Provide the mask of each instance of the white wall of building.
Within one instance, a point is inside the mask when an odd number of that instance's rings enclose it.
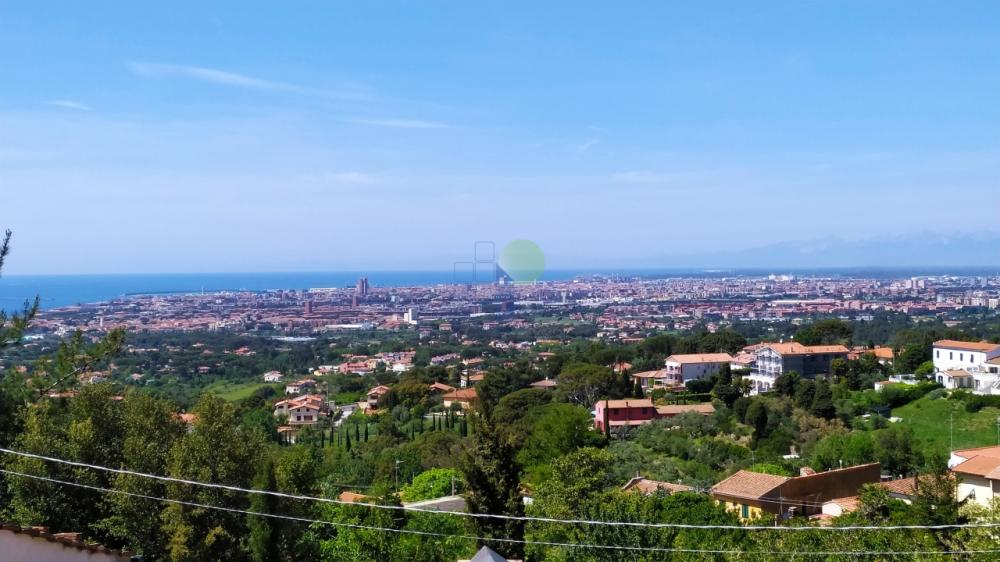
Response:
[[[983,352],[935,347],[933,351],[932,359],[936,370],[941,371],[959,369],[969,369],[981,367],[987,361],[987,354]]]

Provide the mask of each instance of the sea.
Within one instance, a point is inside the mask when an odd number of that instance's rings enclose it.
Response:
[[[367,277],[371,287],[410,287],[474,282],[471,272],[427,271],[367,271],[239,273],[190,273],[59,275],[3,275],[0,279],[0,310],[17,311],[27,301],[39,296],[42,309],[105,301],[125,296],[228,291],[263,291],[276,289],[345,288],[354,286],[359,277]],[[761,269],[694,269],[690,268],[632,269],[561,269],[545,271],[541,280],[553,281],[592,277],[645,278],[684,277],[715,277],[741,275],[793,274],[797,275],[852,276],[875,278],[897,278],[912,275],[996,275],[996,268],[926,268],[836,268],[801,270]],[[481,272],[479,282],[491,282]]]

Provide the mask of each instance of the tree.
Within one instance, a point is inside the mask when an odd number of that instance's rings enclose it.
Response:
[[[247,525],[249,529],[249,547],[251,558],[257,562],[267,562],[279,559],[280,555],[276,533],[272,526],[272,519],[267,517],[250,515],[247,521]],[[253,484],[254,489],[272,491],[277,491],[277,483],[275,479],[273,461],[267,457],[264,462],[259,465]],[[258,513],[278,513],[278,498],[270,495],[259,494],[252,496],[250,503],[250,511]]]
[[[40,304],[40,298],[36,296],[33,301],[26,302],[21,312],[8,317],[6,310],[0,308],[0,349],[20,342],[23,335],[29,324],[37,314]],[[7,229],[0,243],[0,275],[2,275],[4,263],[11,250],[12,231]]]
[[[516,450],[492,421],[481,413],[472,414],[474,429],[473,441],[463,457],[463,472],[469,489],[468,508],[470,513],[486,513],[519,516],[523,515],[523,503],[520,492],[520,466],[516,459]],[[492,538],[522,539],[524,530],[522,521],[490,518],[472,518],[471,525],[477,536],[486,538],[484,543],[507,557],[522,558],[523,545],[488,540]]]
[[[594,405],[598,399],[607,394],[612,382],[612,374],[610,369],[596,365],[584,363],[573,363],[564,368],[558,377],[557,393],[568,401],[581,405],[588,408]]]
[[[794,337],[795,341],[804,345],[822,345],[839,344],[850,345],[854,330],[850,323],[837,319],[823,319],[798,329]]]
[[[754,440],[759,441],[767,436],[768,418],[768,414],[762,399],[754,399],[749,405],[746,411],[745,423],[754,428]]]
[[[186,429],[171,405],[141,392],[128,392],[122,402],[121,422],[123,433],[122,465],[134,471],[150,474],[166,474],[170,450],[185,433]],[[109,515],[97,525],[131,550],[142,553],[147,560],[163,559],[166,555],[168,536],[157,522],[163,509],[161,502],[123,494],[107,494],[105,499]],[[162,481],[126,474],[117,474],[113,480],[113,489],[123,492],[153,497],[166,497],[166,484]]]
[[[401,491],[401,498],[407,502],[415,502],[464,492],[465,483],[462,475],[458,470],[449,468],[435,468],[423,472],[416,476],[409,485],[403,487]]]
[[[254,474],[247,467],[257,466],[264,451],[264,438],[260,433],[242,427],[234,407],[211,394],[205,394],[194,409],[196,419],[193,430],[185,435],[172,447],[169,457],[169,476],[180,479],[219,483],[244,488],[251,487]],[[179,504],[169,504],[163,512],[164,529],[169,535],[169,556],[175,562],[239,559],[245,556],[242,543],[247,531],[245,517],[236,513],[195,508]],[[248,508],[247,495],[225,490],[170,483],[167,490],[170,496],[181,500],[236,509]]]
[[[28,410],[24,430],[15,441],[15,449],[53,457],[106,466],[120,466],[122,461],[122,440],[124,436],[121,420],[121,403],[112,399],[110,385],[92,385],[83,389],[76,398],[70,401],[45,400]],[[71,488],[13,476],[8,482],[10,497],[9,508],[16,522],[27,525],[45,525],[59,532],[74,530],[92,531],[103,516],[101,495],[95,491]],[[111,474],[100,471],[88,471],[16,456],[8,465],[13,471],[61,480],[78,481],[84,484],[104,488],[112,487]]]
[[[836,411],[833,402],[833,397],[829,382],[824,379],[818,379],[815,384],[815,392],[810,411],[812,415],[826,419],[832,419],[835,415]]]
[[[842,358],[838,357],[831,360],[830,367],[830,372],[831,376],[837,378],[846,376],[848,374],[849,370],[848,362]]]
[[[797,384],[794,395],[794,399],[796,406],[807,409],[811,408],[816,394],[817,384],[816,382],[810,379],[800,379]]]
[[[512,369],[501,369],[488,371],[483,380],[476,386],[478,401],[485,412],[491,412],[493,407],[505,396],[526,386],[529,380],[524,374]]]
[[[603,440],[593,430],[593,421],[589,411],[579,406],[562,403],[555,403],[541,407],[523,447],[517,457],[521,464],[529,467],[546,463],[558,457],[571,452],[581,447],[599,445]]]
[[[779,394],[785,396],[793,396],[801,377],[798,372],[791,370],[787,372],[784,372],[775,379],[774,389]]]

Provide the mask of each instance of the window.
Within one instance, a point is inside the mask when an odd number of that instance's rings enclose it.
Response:
[[[962,353],[960,353],[960,361],[963,361],[964,359],[964,354]]]
[[[953,352],[949,352],[949,360],[953,360]]]
[[[745,504],[741,504],[741,517],[745,519],[749,518],[749,506]]]
[[[936,357],[939,358],[940,358],[940,350],[936,350]]]

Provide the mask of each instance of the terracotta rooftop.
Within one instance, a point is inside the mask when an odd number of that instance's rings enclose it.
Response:
[[[752,499],[762,497],[786,481],[789,477],[753,472],[745,470],[741,470],[712,487],[711,492],[715,494]]]
[[[633,378],[643,379],[648,378],[665,378],[668,376],[665,368],[660,370],[645,371],[633,374],[630,376]]]
[[[986,456],[1000,459],[1000,446],[985,446],[983,447],[973,448],[953,451],[953,454],[967,459],[976,456]]]
[[[711,414],[715,412],[715,408],[713,404],[709,403],[702,403],[700,404],[685,404],[658,406],[656,407],[657,411],[660,415],[665,415],[670,416],[682,414],[688,412],[693,412],[705,415]]]
[[[689,363],[693,364],[708,363],[726,363],[732,361],[733,357],[727,353],[704,353],[702,354],[678,354],[667,357],[666,361],[672,361],[680,363]]]
[[[966,474],[984,477],[990,479],[1000,479],[1000,458],[988,456],[973,456],[973,457],[953,467],[952,471],[961,474]]]
[[[652,494],[658,491],[664,491],[668,493],[676,493],[694,490],[689,486],[667,482],[651,480],[641,477],[635,477],[623,486],[622,490],[626,491],[633,490],[648,495]]]
[[[46,527],[22,527],[18,525],[7,523],[0,523],[0,531],[5,531],[17,534],[24,534],[51,542],[60,544],[65,547],[92,553],[99,553],[120,558],[122,560],[130,560],[130,554],[126,551],[108,548],[98,544],[88,543],[83,540],[81,533],[50,533]]]
[[[916,485],[916,477],[909,477],[900,479],[882,482],[878,484],[887,490],[891,494],[895,494],[905,496],[911,496],[915,493]]]
[[[995,344],[987,342],[970,342],[951,340],[939,340],[934,342],[933,346],[942,348],[980,352],[988,352],[1000,347],[1000,344]]]
[[[473,387],[468,388],[464,388],[453,391],[443,395],[443,399],[451,401],[456,400],[471,400],[477,398],[477,390]]]
[[[782,355],[795,355],[818,354],[841,353],[849,353],[849,351],[844,345],[828,345],[806,346],[796,342],[788,342],[786,343],[774,343],[764,346]]]

